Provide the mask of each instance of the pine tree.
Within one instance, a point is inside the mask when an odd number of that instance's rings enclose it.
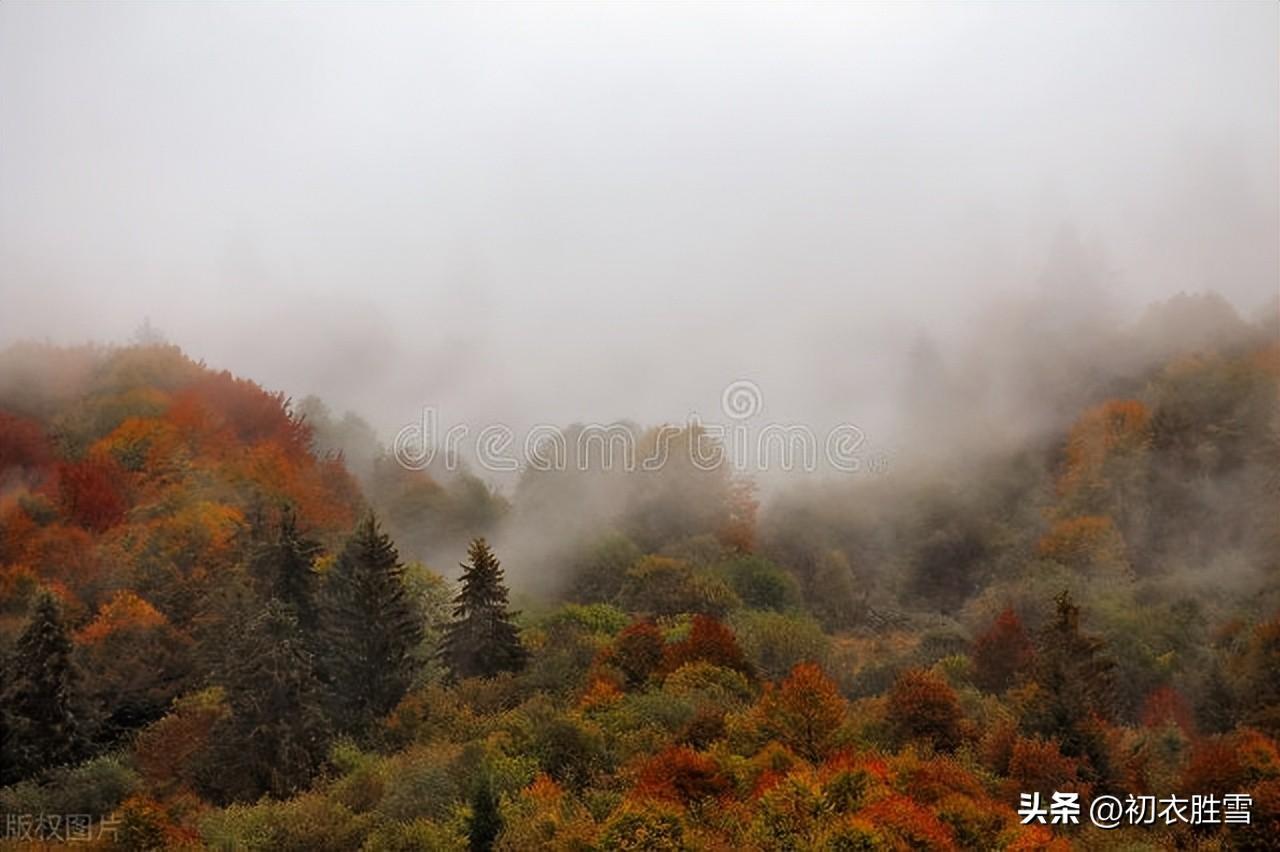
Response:
[[[383,532],[372,513],[359,523],[326,580],[325,633],[326,671],[335,694],[340,719],[344,725],[358,727],[388,713],[403,696],[413,681],[419,663],[414,653],[423,637],[422,615],[406,586],[403,566],[389,536]]]
[[[69,762],[77,757],[83,741],[77,696],[78,676],[72,658],[72,643],[58,601],[48,592],[38,597],[31,620],[17,641],[13,655],[7,666],[2,703],[5,717],[0,745],[0,783],[8,783]]]
[[[519,671],[527,663],[527,651],[520,641],[518,629],[512,620],[516,614],[508,610],[508,594],[499,562],[482,537],[472,541],[468,553],[469,561],[463,564],[462,588],[454,601],[453,620],[446,630],[442,653],[454,678],[491,677],[503,671]]]
[[[320,543],[306,537],[299,531],[295,513],[287,508],[282,514],[276,529],[264,535],[260,533],[251,560],[251,570],[264,597],[277,599],[292,611],[304,633],[312,631],[317,624],[315,562],[321,551]]]
[[[231,711],[216,739],[219,744],[214,760],[213,792],[224,800],[255,799],[264,794],[283,797],[307,785],[324,760],[330,732],[322,711],[322,687],[316,675],[313,658],[303,642],[294,615],[287,606],[273,598],[261,613],[248,622],[229,648],[221,676]]]
[[[497,799],[487,769],[478,781],[471,797],[471,814],[468,823],[468,847],[471,852],[486,852],[494,848],[494,844],[502,829],[502,820]]]
[[[1115,702],[1114,663],[1104,652],[1104,642],[1100,638],[1083,633],[1080,628],[1080,611],[1065,590],[1055,598],[1056,616],[1045,626],[1039,638],[1034,669],[1039,698],[1024,716],[1023,724],[1033,733],[1058,739],[1063,755],[1087,758],[1090,765],[1086,770],[1092,780],[1106,782],[1111,769],[1101,738],[1101,725],[1113,716]]]

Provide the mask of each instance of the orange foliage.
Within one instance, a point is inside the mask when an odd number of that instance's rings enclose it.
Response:
[[[1274,741],[1253,729],[1240,729],[1230,734],[1202,739],[1195,744],[1182,777],[1181,788],[1188,793],[1225,792],[1239,792],[1261,778],[1280,778],[1280,751]]]
[[[5,508],[0,518],[0,562],[15,562],[24,561],[28,556],[31,537],[36,527],[36,523],[22,508],[15,504]]]
[[[755,550],[756,520],[759,503],[755,496],[755,483],[747,479],[735,479],[729,483],[726,496],[726,519],[716,533],[717,540],[727,549],[741,553],[749,553]]]
[[[1073,426],[1068,437],[1064,470],[1059,482],[1059,493],[1067,494],[1083,486],[1098,484],[1104,462],[1114,452],[1148,447],[1151,439],[1150,412],[1146,405],[1136,400],[1110,400],[1086,411]]]
[[[955,693],[942,677],[929,670],[913,669],[899,675],[889,693],[888,700],[889,721],[902,740],[923,740],[940,749],[952,749],[960,745],[962,714]]]
[[[673,671],[683,665],[698,661],[704,661],[714,665],[735,670],[750,675],[750,668],[732,630],[711,616],[699,614],[694,616],[689,634],[685,639],[666,647],[664,651],[664,668],[668,671]]]
[[[615,702],[622,696],[622,692],[611,679],[601,676],[596,676],[591,678],[582,696],[579,700],[578,707],[585,710],[601,707]]]
[[[957,848],[951,829],[939,820],[931,811],[904,795],[892,794],[878,799],[865,807],[859,815],[880,830],[889,832],[908,848],[919,850],[952,850]]]
[[[1120,556],[1123,550],[1123,541],[1112,520],[1105,516],[1076,516],[1057,521],[1038,543],[1037,548],[1040,555],[1055,560],[1072,567],[1085,567],[1096,559],[1107,555]]]
[[[1091,787],[1078,779],[1079,761],[1063,755],[1055,741],[1036,738],[1018,737],[1012,746],[1007,773],[1009,778],[1005,788],[1009,796],[1038,791],[1047,795],[1055,791],[1080,793],[1086,799]]]
[[[167,461],[177,454],[182,445],[182,438],[174,424],[163,419],[147,417],[128,417],[114,430],[91,447],[90,454],[97,457],[110,457],[123,466],[132,470],[145,470],[153,476],[165,466]]]
[[[181,396],[185,400],[194,401],[212,416],[215,430],[226,427],[241,444],[274,443],[293,456],[308,454],[311,440],[311,429],[290,414],[288,399],[281,393],[269,393],[252,381],[237,378],[227,371],[207,373],[189,385]]]
[[[37,570],[38,574],[44,579],[61,581],[78,588],[96,576],[98,567],[94,555],[94,539],[90,533],[81,528],[52,523],[32,531],[25,542],[25,561]]]
[[[779,687],[768,683],[757,707],[763,729],[771,733],[798,753],[813,761],[822,760],[829,752],[835,735],[843,722],[847,704],[835,684],[818,665],[811,663],[798,663]]]
[[[76,640],[83,644],[96,643],[121,630],[156,627],[165,624],[167,620],[149,602],[130,591],[125,590],[116,593],[111,600],[102,606],[92,622],[76,634]]]
[[[919,756],[908,749],[894,760],[900,785],[916,799],[927,803],[936,803],[949,796],[959,794],[976,799],[985,798],[985,790],[982,781],[954,758],[942,755],[926,757]]]
[[[1033,824],[1019,826],[1016,835],[1005,848],[1005,852],[1069,852],[1072,848],[1070,841],[1065,838],[1055,836],[1047,825]]]

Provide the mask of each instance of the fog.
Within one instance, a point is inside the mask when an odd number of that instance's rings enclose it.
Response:
[[[387,437],[432,405],[446,422],[560,423],[627,418],[644,424],[718,413],[722,388],[744,377],[761,387],[765,416],[791,422],[866,424],[872,441],[884,441],[917,341],[937,341],[943,361],[1004,330],[992,305],[1035,301],[1066,314],[1080,306],[1128,322],[1148,303],[1181,291],[1215,290],[1247,315],[1277,292],[1280,261],[1277,8],[1274,4],[982,5],[100,5],[0,4],[0,346],[19,339],[126,341],[145,317],[190,354],[296,397],[317,393],[337,410],[355,409]]]

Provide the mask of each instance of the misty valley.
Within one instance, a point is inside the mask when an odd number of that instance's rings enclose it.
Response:
[[[292,401],[156,341],[123,346],[13,345],[0,355],[0,634],[5,650],[1,808],[9,813],[92,815],[82,830],[109,848],[429,849],[476,848],[1093,848],[1126,841],[1269,849],[1280,817],[1280,622],[1276,621],[1280,506],[1276,317],[1245,322],[1217,296],[1175,297],[1077,350],[1079,329],[1034,365],[1015,360],[987,378],[1034,389],[1030,404],[1074,412],[1044,430],[992,443],[978,413],[955,411],[946,424],[917,423],[925,453],[880,476],[792,476],[762,489],[727,465],[700,465],[675,452],[656,470],[599,467],[600,457],[553,469],[528,468],[503,492],[466,467],[403,466],[356,413],[337,418],[319,398]],[[1251,823],[1137,825],[1109,830],[1024,820],[1021,795],[1190,796],[1220,791],[1249,796]],[[960,377],[924,357],[903,410],[932,407]],[[1066,364],[1075,372],[1051,400],[1043,375]],[[643,448],[660,430],[630,427]]]
[[[1280,3],[1249,0],[993,2],[604,2],[44,2],[0,1],[0,852],[54,849],[288,852],[1280,852]]]

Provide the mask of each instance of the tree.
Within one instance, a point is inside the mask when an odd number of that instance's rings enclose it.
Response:
[[[628,686],[635,687],[642,685],[661,666],[665,648],[665,641],[659,629],[650,621],[640,620],[629,625],[620,633],[607,654],[608,661],[618,668],[625,678]]]
[[[357,727],[389,712],[412,684],[418,663],[415,652],[423,636],[422,617],[405,583],[404,570],[391,539],[382,530],[373,513],[363,519],[347,542],[326,580],[325,621],[326,670],[336,697],[342,723]]]
[[[1115,663],[1103,653],[1104,643],[1100,638],[1082,633],[1079,622],[1081,613],[1065,590],[1056,597],[1056,615],[1039,636],[1034,678],[1036,687],[1032,704],[1024,715],[1023,723],[1030,733],[1058,739],[1064,756],[1089,758],[1098,776],[1105,776],[1108,771],[1106,751],[1099,735],[1099,724],[1111,717],[1115,701],[1114,682]]]
[[[629,611],[665,616],[687,613],[703,613],[720,616],[739,605],[737,597],[723,580],[709,573],[697,571],[684,560],[660,556],[646,556],[629,569],[620,593],[620,603]]]
[[[238,800],[255,799],[264,793],[283,798],[307,785],[324,760],[330,731],[322,712],[321,685],[316,676],[312,656],[301,640],[295,618],[285,605],[272,599],[261,613],[248,622],[229,648],[221,675],[231,715],[218,725],[214,788],[225,799]]]
[[[915,669],[903,672],[896,680],[888,695],[888,711],[890,724],[903,742],[924,740],[940,750],[952,750],[960,744],[962,714],[954,691],[940,676],[929,670]]]
[[[988,692],[999,693],[1013,685],[1017,678],[1026,672],[1034,656],[1034,649],[1016,612],[1010,607],[1006,607],[996,618],[988,630],[976,639],[973,650],[974,680],[979,687]]]
[[[508,595],[500,563],[482,537],[472,541],[468,551],[469,561],[463,564],[462,588],[454,601],[453,622],[447,627],[442,650],[445,660],[454,678],[491,677],[501,672],[520,671],[527,663],[528,653],[520,641],[518,629],[513,621],[515,614],[508,609]]]
[[[843,722],[846,705],[835,684],[815,663],[801,663],[796,665],[779,687],[769,683],[758,707],[762,725],[768,732],[808,759],[815,761],[823,759],[829,750],[834,736]]]
[[[498,798],[493,787],[487,768],[476,784],[471,796],[471,812],[468,822],[468,848],[473,852],[487,852],[492,849],[503,827]]]
[[[276,528],[259,539],[251,558],[251,570],[265,598],[275,598],[291,609],[303,632],[310,632],[317,625],[315,561],[322,551],[319,543],[303,535],[299,530],[295,512],[288,507],[282,513]]]
[[[9,783],[69,762],[78,755],[82,742],[82,723],[77,705],[78,674],[72,661],[72,643],[58,600],[46,591],[38,597],[32,617],[18,640],[7,670],[1,705],[5,717],[0,737],[0,783]]]
[[[677,745],[668,747],[643,763],[638,770],[636,789],[644,798],[656,798],[687,804],[720,797],[729,791],[731,784],[727,776],[721,771],[714,758],[686,746]]]
[[[694,616],[688,637],[664,648],[665,668],[669,671],[673,671],[683,665],[697,661],[704,661],[720,667],[737,671],[749,677],[753,672],[732,630],[712,617],[699,614]]]

